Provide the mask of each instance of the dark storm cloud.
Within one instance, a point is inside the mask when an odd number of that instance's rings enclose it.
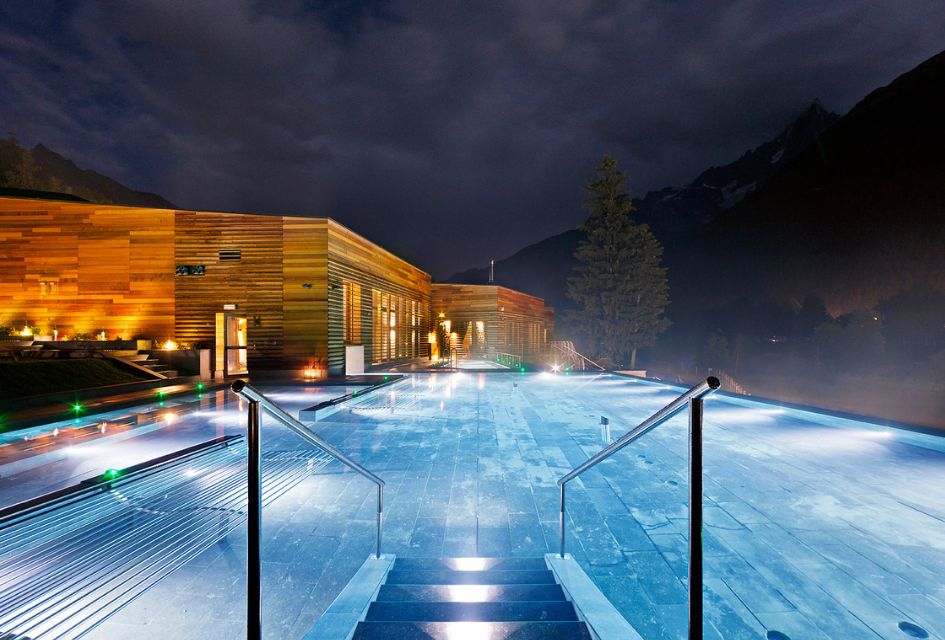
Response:
[[[37,2],[0,8],[0,121],[28,143],[40,142],[89,167],[192,208],[330,215],[439,275],[507,254],[532,241],[577,225],[583,218],[581,186],[604,151],[615,153],[631,176],[634,192],[687,181],[707,165],[725,162],[778,131],[815,96],[833,110],[845,110],[866,93],[937,52],[945,41],[945,12],[940,1],[734,2],[615,2],[528,0],[501,3],[253,0],[97,2]]]

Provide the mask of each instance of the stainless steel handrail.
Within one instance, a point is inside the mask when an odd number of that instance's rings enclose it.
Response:
[[[562,343],[568,341],[555,341],[551,343],[551,348],[559,352],[568,357],[572,357],[576,356],[583,363],[588,363],[592,365],[597,369],[601,371],[606,371],[605,367],[602,366],[574,349],[573,346],[568,346]],[[586,366],[582,366],[582,370],[586,369]]]
[[[246,399],[259,402],[262,407],[275,418],[291,429],[301,437],[339,460],[359,474],[381,487],[385,486],[385,482],[379,477],[319,436],[293,417],[284,409],[243,380],[237,380],[230,385],[232,390]]]
[[[689,572],[688,589],[689,611],[689,639],[702,639],[702,439],[703,398],[720,387],[719,379],[711,376],[684,393],[608,446],[571,471],[557,481],[560,490],[559,515],[560,557],[565,557],[565,489],[568,482],[588,470],[679,413],[688,405],[690,409],[689,522]]]
[[[231,384],[232,391],[249,401],[247,444],[248,448],[248,477],[247,614],[247,639],[259,640],[261,636],[261,516],[262,510],[260,464],[260,407],[264,408],[269,414],[309,443],[323,450],[375,484],[377,488],[377,521],[375,557],[380,558],[382,534],[383,493],[384,481],[313,432],[278,405],[256,389],[241,379]]]
[[[524,360],[520,355],[503,352],[497,352],[496,355],[499,359],[500,363],[516,368],[520,368],[524,364]]]

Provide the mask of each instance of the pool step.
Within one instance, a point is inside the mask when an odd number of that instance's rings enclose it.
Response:
[[[432,570],[399,570],[395,567],[388,575],[387,584],[431,584],[454,585],[492,585],[515,584],[555,584],[554,576],[550,570],[538,571],[507,571],[495,570],[473,571],[455,571],[438,569]]]
[[[375,602],[371,604],[366,617],[366,621],[425,621],[438,622],[461,621],[490,621],[509,622],[532,621],[578,621],[573,607],[568,601],[560,601],[530,601],[508,602],[494,601],[482,602]]]
[[[400,640],[476,638],[530,640],[535,639],[590,640],[591,636],[543,558],[397,558],[390,567],[385,580],[355,630],[353,640],[395,639]]]
[[[592,640],[585,623],[580,622],[390,622],[386,623],[368,622],[360,622],[352,640],[449,640],[486,638],[493,640]]]
[[[471,571],[495,570],[502,571],[524,570],[539,571],[546,571],[548,568],[543,558],[397,558],[393,566],[394,570],[438,570]]]
[[[562,588],[556,584],[541,584],[537,585],[418,585],[383,585],[376,596],[376,602],[467,602],[484,600],[490,602],[545,601],[566,600]]]

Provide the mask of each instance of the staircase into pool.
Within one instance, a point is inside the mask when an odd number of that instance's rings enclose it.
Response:
[[[530,640],[534,639],[642,640],[638,634],[607,599],[572,557],[549,554],[542,558],[400,558],[385,554],[367,560],[303,640],[373,640],[386,639],[409,640]]]
[[[394,562],[374,601],[369,605],[364,620],[358,623],[353,635],[354,640],[441,638],[487,638],[491,640],[545,638],[551,640],[591,639],[589,631],[542,558],[463,558],[429,559],[398,558]]]

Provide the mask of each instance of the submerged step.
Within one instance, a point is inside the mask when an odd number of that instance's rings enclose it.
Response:
[[[392,638],[399,640],[449,640],[481,638],[492,640],[592,640],[587,627],[581,622],[360,622],[355,631],[352,640],[388,640]]]
[[[377,602],[398,602],[407,601],[430,602],[501,602],[524,601],[552,601],[565,600],[564,592],[558,584],[536,584],[516,585],[385,585],[381,587],[376,598]]]
[[[401,584],[475,585],[541,584],[554,584],[555,580],[550,570],[535,571],[528,570],[518,571],[500,571],[496,570],[474,571],[430,570],[391,570],[387,578],[387,583],[392,585]]]
[[[543,558],[501,558],[479,557],[459,557],[455,558],[397,558],[392,569],[399,570],[431,570],[476,571],[492,570],[511,571],[529,570],[534,571],[542,571],[548,568]]]
[[[547,602],[522,601],[520,602],[490,602],[468,603],[446,602],[373,602],[368,611],[365,621],[427,621],[432,622],[477,621],[512,622],[531,621],[577,621],[577,616],[571,603],[565,601]]]

